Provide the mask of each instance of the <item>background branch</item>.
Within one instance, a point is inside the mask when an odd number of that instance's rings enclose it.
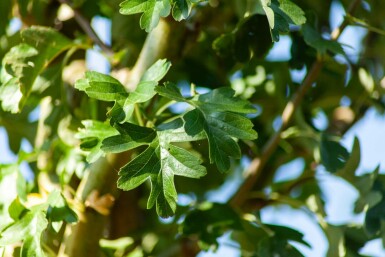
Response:
[[[259,178],[265,173],[264,169],[265,165],[277,148],[280,141],[282,132],[287,128],[293,117],[296,109],[299,107],[304,96],[311,86],[317,79],[322,68],[323,60],[319,57],[313,64],[306,77],[297,91],[286,105],[282,113],[281,118],[282,123],[279,129],[270,139],[263,148],[261,156],[254,159],[251,163],[246,172],[245,177],[246,177],[244,183],[239,188],[229,202],[234,207],[241,207],[247,199],[248,195]],[[335,29],[331,34],[332,40],[337,40],[348,24],[345,18],[340,26]],[[358,7],[362,0],[354,0],[348,9],[348,14],[352,14]]]
[[[111,47],[105,44],[96,33],[92,27],[89,20],[82,15],[82,13],[78,9],[73,7],[71,2],[68,0],[59,0],[60,3],[68,5],[73,11],[74,13],[74,17],[77,22],[87,35],[93,42],[94,43],[100,47],[103,52],[110,56],[111,55],[113,54]]]

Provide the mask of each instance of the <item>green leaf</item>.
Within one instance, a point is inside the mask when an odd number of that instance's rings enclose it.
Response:
[[[216,164],[218,168],[222,172],[227,172],[230,168],[230,157],[239,159],[241,155],[240,149],[237,143],[227,134],[221,129],[207,121],[204,128],[207,135],[208,140],[209,144],[209,150],[210,162]]]
[[[271,0],[261,0],[262,6],[263,9],[267,17],[269,24],[269,25],[272,30],[275,26],[275,16],[274,11],[270,8],[271,2]]]
[[[360,145],[359,141],[357,137],[355,137],[354,140],[352,151],[349,158],[342,169],[335,174],[343,178],[354,185],[356,181],[356,178],[355,173],[359,165],[361,157]]]
[[[41,210],[34,211],[30,211],[21,218],[5,229],[0,233],[0,246],[5,246],[19,242],[23,241],[21,256],[30,257],[41,257],[45,256],[44,252],[43,252],[40,239],[42,235],[42,233],[46,228],[48,224],[45,213]]]
[[[134,141],[131,137],[124,135],[118,135],[110,137],[109,137],[103,140],[101,148],[104,152],[109,153],[118,153],[130,150],[145,144],[147,143],[142,142],[138,142]]]
[[[20,219],[27,209],[21,202],[19,198],[20,197],[15,197],[17,198],[13,200],[8,209],[9,214],[12,219],[16,221]]]
[[[151,175],[156,175],[159,171],[161,167],[160,165],[160,161],[157,155],[158,148],[150,145],[147,149],[131,161],[128,164],[121,168],[119,172],[118,187],[124,190],[129,190],[133,189],[137,187],[147,180]]]
[[[221,172],[227,172],[230,168],[230,157],[240,158],[240,149],[238,145],[232,137],[243,139],[252,140],[257,138],[257,133],[252,129],[253,125],[250,120],[237,113],[245,114],[255,112],[255,109],[246,101],[234,97],[234,90],[226,88],[220,89],[216,89],[211,92],[193,98],[190,102],[198,108],[184,115],[185,123],[185,129],[187,133],[197,133],[203,128],[207,136],[209,143],[209,154],[211,163],[215,163]]]
[[[289,24],[300,25],[305,24],[306,20],[305,14],[302,9],[292,2],[288,0],[260,0],[263,10],[267,17],[269,24],[271,32],[272,40],[276,42],[279,41],[279,33],[285,33],[289,32]]]
[[[304,24],[302,31],[305,43],[314,48],[319,52],[324,55],[327,51],[329,51],[335,54],[344,54],[344,51],[340,43],[339,43],[335,41],[324,39],[314,28],[307,24],[305,26]]]
[[[257,58],[263,58],[269,51],[273,44],[271,39],[268,21],[265,15],[256,14],[242,18],[238,23],[235,29],[231,33],[223,34],[214,41],[212,46],[219,56],[224,57],[232,57],[235,61],[244,62],[248,62],[252,57]]]
[[[175,175],[187,177],[192,178],[200,178],[206,174],[206,169],[200,165],[202,161],[198,157],[186,150],[182,148],[169,144],[166,152],[165,148],[161,156],[164,162],[162,162],[164,169],[168,170]]]
[[[172,142],[188,142],[200,140],[207,138],[203,130],[193,135],[186,131],[186,129],[184,126],[184,121],[180,118],[178,118],[168,123],[164,123],[158,126],[157,129],[158,135],[159,135],[167,141]]]
[[[279,7],[291,20],[293,24],[297,25],[301,25],[306,23],[306,19],[304,11],[302,9],[292,2],[288,0],[279,0]]]
[[[156,62],[145,72],[135,90],[130,93],[122,105],[122,109],[125,114],[127,120],[131,117],[133,113],[135,108],[135,104],[143,103],[153,98],[156,93],[155,88],[160,80],[165,76],[169,69],[172,64],[164,59]],[[121,111],[117,113],[121,116]]]
[[[118,187],[124,190],[130,190],[140,185],[150,178],[151,184],[151,192],[148,200],[147,207],[152,208],[156,203],[156,209],[159,216],[164,217],[172,216],[175,212],[177,199],[177,194],[174,183],[174,175],[196,178],[203,177],[206,173],[206,169],[200,165],[202,161],[196,156],[186,150],[171,144],[171,142],[180,141],[184,139],[190,139],[186,133],[178,132],[176,137],[173,129],[167,130],[165,129],[158,131],[157,136],[147,149],[122,168],[119,172]]]
[[[155,130],[148,128],[129,123],[122,124],[115,124],[115,128],[121,133],[118,135],[106,138],[103,140],[101,149],[105,152],[110,152],[117,153],[129,150],[138,147],[142,145],[150,144],[155,138],[156,134]]]
[[[186,133],[192,136],[194,136],[200,133],[204,130],[205,119],[203,113],[197,109],[193,109],[195,110],[190,111],[183,116],[183,118],[185,122],[185,126],[184,126]]]
[[[137,86],[135,90],[136,91],[131,92],[127,98],[124,104],[125,106],[132,105],[136,103],[140,103],[145,102],[149,100],[156,94],[155,89],[156,84],[157,86],[157,82],[153,81],[141,81]]]
[[[81,79],[75,82],[75,86],[78,90],[83,91],[90,97],[98,100],[105,101],[123,101],[129,96],[122,84],[117,80],[111,76],[102,74],[94,71],[87,71],[85,75],[85,79]]]
[[[170,82],[166,82],[163,86],[157,86],[155,87],[155,91],[160,95],[173,100],[180,102],[186,101],[187,100],[183,97],[178,88],[176,85]]]
[[[156,62],[145,72],[141,78],[141,81],[151,81],[158,82],[162,79],[163,79],[169,70],[171,66],[171,62],[170,62],[165,59],[161,59]]]
[[[222,130],[226,132],[229,136],[241,139],[248,140],[253,140],[257,138],[258,134],[252,129],[253,125],[251,121],[247,118],[243,116],[234,113],[226,112],[220,113],[211,113],[207,118],[207,122],[212,126]]]
[[[270,256],[303,257],[303,255],[288,242],[293,242],[300,243],[306,246],[311,247],[307,242],[303,240],[303,234],[293,229],[288,227],[267,224],[259,225],[252,222],[243,222],[244,231],[234,231],[232,234],[232,239],[239,243],[242,249],[249,252],[255,252],[259,256]]]
[[[385,217],[385,200],[384,193],[382,193],[382,198],[377,204],[372,207],[366,212],[365,221],[365,229],[369,236],[373,236],[377,234],[382,230],[381,228],[381,224]]]
[[[241,153],[238,144],[234,141],[232,137],[248,140],[253,140],[257,138],[257,133],[252,129],[253,125],[249,119],[234,113],[212,113],[206,116],[206,120],[203,124],[209,143],[210,160],[217,165],[218,169],[222,172],[226,172],[230,167],[230,157],[237,158],[237,159],[241,157]],[[190,122],[186,122],[187,125]]]
[[[181,231],[185,236],[197,235],[199,239],[199,245],[205,250],[211,249],[215,250],[218,246],[217,238],[223,235],[228,229],[241,230],[243,226],[239,215],[228,205],[217,203],[209,203],[207,202],[202,204],[195,209],[189,212],[181,225]]]
[[[20,103],[23,96],[22,92],[20,90],[20,86],[17,78],[13,78],[9,80],[6,83],[0,87],[0,99],[3,111],[8,111],[12,113],[16,113],[20,111],[19,104]]]
[[[131,92],[124,102],[123,107],[122,107],[127,119],[127,117],[131,117],[133,113],[135,108],[135,104],[141,103],[145,102],[149,100],[156,94],[155,89],[156,84],[157,86],[157,82],[151,81],[143,81],[138,84],[135,90],[136,91]]]
[[[120,13],[126,15],[136,14],[139,13],[143,13],[140,19],[140,27],[148,32],[149,32],[157,26],[161,17],[165,17],[169,15],[171,7],[169,1],[170,0],[126,0],[120,4],[121,10],[120,8]]]
[[[57,190],[52,191],[49,196],[47,201],[49,205],[47,213],[47,217],[52,221],[55,222],[60,221],[64,221],[68,223],[73,223],[78,221],[78,219],[77,215],[69,206],[66,200],[62,194]]]
[[[166,74],[171,66],[171,63],[164,59],[156,61],[146,72],[145,72],[135,90],[129,93],[126,90],[122,84],[113,77],[96,72],[86,72],[84,79],[78,80],[75,84],[75,88],[85,92],[90,97],[103,101],[110,101],[115,103],[111,110],[107,114],[111,121],[111,124],[127,121],[131,118],[136,104],[145,102],[151,99],[156,94],[155,87],[158,83]],[[111,151],[120,151],[118,148]]]
[[[246,114],[255,113],[256,110],[249,102],[236,97],[234,97],[235,91],[228,87],[221,88],[215,89],[208,93],[200,95],[195,96],[191,101],[192,104],[200,108],[204,109],[208,112],[230,112]]]
[[[118,134],[116,130],[108,124],[99,121],[89,120],[83,120],[82,123],[84,126],[84,128],[79,130],[77,134],[77,138],[81,139],[81,143],[80,147],[84,150],[88,152],[87,161],[90,163],[94,162],[102,156],[105,155],[101,149],[102,143],[105,138],[111,137]]]
[[[189,0],[171,0],[172,6],[172,14],[173,18],[177,21],[180,21],[187,18],[189,16],[191,9],[191,1]]]
[[[152,208],[156,202],[156,211],[159,216],[165,218],[173,216],[176,210],[177,194],[174,183],[174,175],[171,170],[166,168],[161,171],[157,176],[151,179],[151,192],[147,204],[147,208]]]
[[[2,192],[2,196],[0,198],[0,231],[10,223],[19,218],[20,211],[16,211],[19,209],[16,202],[18,192],[16,191],[17,186],[17,182],[19,170],[19,166],[15,163],[13,164],[0,164],[0,191]],[[13,208],[9,206],[14,205]]]
[[[347,151],[345,147],[340,144],[338,138],[326,134],[322,134],[321,141],[320,149],[321,159],[322,163],[327,171],[334,173],[343,168],[348,160],[350,156],[349,152]]]
[[[227,172],[230,168],[230,157],[239,158],[241,154],[238,144],[234,141],[233,137],[248,140],[252,140],[257,138],[257,133],[252,129],[253,125],[251,121],[239,114],[255,113],[255,110],[250,103],[244,100],[234,97],[234,91],[230,88],[223,88],[215,89],[208,93],[195,96],[190,99],[183,98],[176,86],[167,83],[165,86],[156,88],[160,95],[179,101],[184,101],[197,108],[188,112],[183,116],[185,132],[190,136],[194,137],[204,131],[209,142],[209,154],[211,163],[215,163],[221,172]]]
[[[5,111],[19,112],[23,106],[31,91],[35,80],[47,65],[61,53],[66,50],[76,45],[52,28],[33,26],[30,28],[26,29],[21,32],[21,36],[23,43],[14,47],[5,55],[2,63],[6,71],[9,75],[7,81],[2,81],[4,87],[1,91],[0,100],[3,101],[2,105]],[[12,105],[8,97],[12,97],[14,101]],[[22,97],[19,96],[21,92]]]

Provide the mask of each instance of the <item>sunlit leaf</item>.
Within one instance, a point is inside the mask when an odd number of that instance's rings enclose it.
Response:
[[[132,14],[143,13],[140,19],[140,27],[148,32],[155,28],[158,24],[161,17],[165,17],[169,15],[171,8],[169,0],[126,0],[120,4],[121,9],[120,10],[120,14],[130,15]]]

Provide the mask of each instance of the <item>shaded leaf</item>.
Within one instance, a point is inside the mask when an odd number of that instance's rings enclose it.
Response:
[[[64,221],[68,223],[73,223],[78,221],[78,219],[77,215],[69,206],[66,200],[62,194],[57,190],[52,191],[49,196],[47,201],[49,206],[47,212],[47,216],[50,220],[54,222],[59,221]]]
[[[181,231],[185,236],[197,235],[199,239],[199,244],[203,250],[216,249],[218,245],[217,239],[225,233],[228,229],[241,230],[242,228],[242,223],[238,214],[228,205],[217,203],[209,203],[207,202],[202,204],[187,214],[181,226]]]
[[[321,156],[321,160],[327,171],[334,173],[343,168],[348,160],[350,156],[349,152],[347,151],[345,147],[340,144],[338,139],[327,134],[323,134],[321,138],[320,152]]]
[[[153,141],[156,136],[155,130],[148,128],[129,123],[122,124],[115,124],[115,128],[120,132],[120,135],[116,135],[111,137],[106,138],[103,140],[101,149],[105,152],[110,152],[117,153],[129,150],[137,147],[143,145],[149,144]]]
[[[191,1],[189,0],[171,0],[172,6],[172,14],[173,18],[177,21],[180,21],[187,18],[189,16],[191,9]]]
[[[304,24],[302,31],[305,43],[314,48],[319,52],[324,55],[327,51],[329,51],[335,54],[344,54],[344,51],[340,43],[339,43],[335,41],[324,39],[314,28],[307,24],[305,26]]]
[[[267,17],[269,24],[271,32],[272,40],[276,42],[279,41],[279,33],[285,33],[289,32],[289,25],[292,24],[297,25],[301,25],[305,23],[306,19],[305,14],[302,9],[292,2],[288,0],[261,0],[263,10]]]
[[[99,121],[89,120],[83,120],[82,123],[84,126],[84,128],[79,130],[77,134],[77,138],[81,139],[81,143],[80,147],[84,150],[88,152],[87,161],[91,163],[94,162],[102,156],[105,155],[101,149],[102,143],[105,138],[113,136],[119,134],[116,130],[108,124]]]
[[[235,29],[231,33],[223,34],[214,41],[212,47],[220,57],[229,57],[240,62],[248,62],[252,57],[259,58],[263,58],[269,51],[273,44],[271,39],[268,21],[264,15],[255,14],[244,18],[239,21]]]
[[[349,182],[354,185],[356,181],[356,178],[355,173],[359,165],[361,157],[360,145],[359,141],[357,137],[355,137],[354,140],[352,151],[350,154],[349,158],[342,169],[335,174],[343,178]]]
[[[9,101],[5,104],[3,103],[3,109],[14,113],[20,111],[31,91],[35,80],[45,67],[57,56],[62,52],[76,45],[52,28],[33,26],[30,28],[26,29],[21,32],[21,37],[24,43],[18,45],[12,48],[5,56],[2,63],[9,76],[8,76],[6,81],[2,81],[2,87],[12,87],[7,90],[5,89],[1,90],[0,100],[5,101],[11,95],[15,101],[12,106]],[[16,87],[20,88],[18,91]],[[21,92],[22,97],[19,96]]]

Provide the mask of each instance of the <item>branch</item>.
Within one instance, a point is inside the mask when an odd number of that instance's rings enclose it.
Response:
[[[233,207],[239,207],[243,205],[247,199],[248,195],[259,178],[264,174],[263,170],[267,162],[275,151],[281,139],[281,134],[287,127],[291,121],[296,110],[299,106],[304,96],[311,86],[317,79],[323,65],[323,59],[318,58],[313,64],[306,77],[297,91],[292,97],[285,107],[282,113],[282,123],[279,129],[270,139],[263,148],[261,156],[254,159],[251,163],[246,172],[246,177],[244,182],[229,202]],[[345,19],[340,26],[333,31],[331,35],[332,40],[337,40],[348,24],[347,20]],[[353,13],[358,7],[362,0],[355,0],[348,9],[349,14]]]
[[[58,0],[60,3],[68,5],[73,11],[74,13],[74,17],[77,22],[87,35],[93,42],[94,43],[100,47],[102,51],[106,53],[109,56],[113,54],[111,47],[105,44],[96,33],[92,27],[90,23],[82,14],[78,9],[74,8],[70,0]]]

